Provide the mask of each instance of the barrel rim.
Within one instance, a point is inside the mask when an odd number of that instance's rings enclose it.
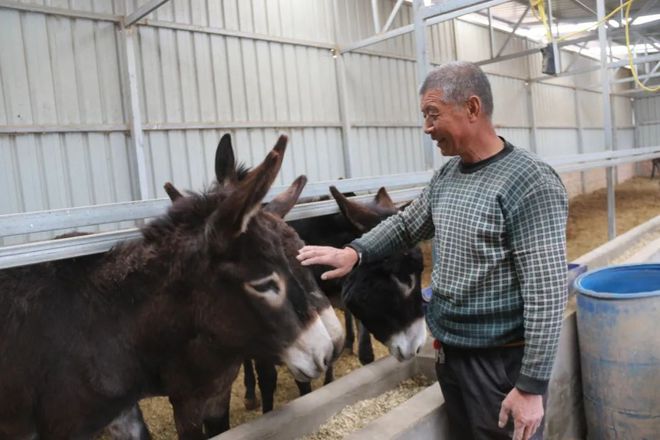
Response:
[[[646,269],[660,271],[660,263],[635,263],[633,264],[625,264],[608,266],[586,272],[578,276],[575,280],[573,284],[575,291],[582,295],[603,299],[615,299],[619,300],[628,299],[634,299],[657,296],[660,296],[660,289],[642,292],[632,293],[618,293],[598,292],[590,289],[584,288],[581,284],[584,279],[588,277],[604,271],[626,271],[632,269],[642,270]]]

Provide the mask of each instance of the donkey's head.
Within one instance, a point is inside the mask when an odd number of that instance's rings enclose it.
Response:
[[[271,209],[261,209],[262,201],[280,169],[287,139],[282,135],[273,149],[261,164],[245,174],[243,179],[227,181],[224,174],[216,172],[217,184],[212,190],[200,195],[193,194],[184,196],[170,184],[165,188],[174,202],[168,213],[170,223],[176,227],[173,246],[187,246],[195,256],[193,290],[196,324],[199,330],[224,349],[231,349],[245,356],[274,358],[285,362],[297,379],[308,380],[321,374],[343,341],[342,329],[327,300],[321,293],[309,273],[291,265],[302,242],[282,219],[286,206],[292,206],[305,183],[304,177],[299,178]],[[220,145],[215,156],[223,153]],[[326,308],[318,306],[325,301]]]
[[[384,260],[361,264],[345,278],[342,287],[342,298],[347,307],[366,327],[378,340],[387,346],[391,354],[400,360],[409,359],[417,353],[426,339],[426,329],[422,307],[421,286],[421,276],[423,269],[423,256],[418,246],[407,250],[397,252]],[[335,188],[331,186],[330,190],[345,218],[361,233],[367,232],[384,219],[399,212],[384,188],[379,190],[373,201],[366,204],[351,201]]]

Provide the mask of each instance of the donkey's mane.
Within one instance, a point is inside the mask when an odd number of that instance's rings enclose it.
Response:
[[[123,243],[113,248],[108,254],[106,263],[98,274],[97,286],[103,290],[126,279],[133,273],[149,274],[147,267],[153,264],[158,267],[158,273],[163,282],[179,278],[189,268],[192,260],[198,265],[203,264],[201,257],[204,243],[202,234],[194,231],[203,231],[205,222],[217,208],[220,202],[227,197],[228,189],[222,188],[215,190],[211,188],[199,193],[191,193],[172,204],[166,213],[156,218],[141,228],[142,238]],[[163,268],[167,268],[167,274],[161,272]]]
[[[189,231],[202,227],[208,218],[217,208],[219,204],[227,195],[228,190],[215,186],[202,192],[190,192],[184,197],[179,198],[169,208],[166,213],[155,219],[143,227],[141,231],[146,243],[159,243],[165,238],[171,240],[171,236],[176,230]]]
[[[245,163],[240,163],[236,165],[236,170],[237,180],[239,181],[243,180],[251,169],[252,168],[248,167]]]

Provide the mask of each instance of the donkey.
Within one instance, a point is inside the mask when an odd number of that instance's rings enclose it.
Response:
[[[38,438],[49,439],[89,438],[141,398],[165,392],[173,405],[178,436],[184,439],[204,439],[200,401],[209,402],[209,383],[227,393],[244,357],[261,356],[285,363],[297,379],[308,380],[321,374],[344,343],[339,322],[308,272],[290,267],[302,242],[280,218],[259,207],[280,168],[287,141],[283,135],[264,161],[239,182],[185,198],[173,204],[166,214],[142,228],[142,238],[121,244],[103,254],[0,271],[0,397],[0,438]],[[325,302],[327,306],[322,320],[316,305]]]
[[[421,274],[423,270],[423,259],[421,251],[417,246],[380,261],[359,266],[342,279],[323,280],[319,277],[328,268],[321,266],[311,267],[322,290],[334,304],[344,309],[346,320],[346,341],[352,346],[352,330],[351,313],[358,317],[358,356],[363,365],[372,362],[374,358],[370,334],[387,346],[391,354],[401,361],[413,357],[426,339],[426,329],[423,315],[421,295]],[[331,187],[331,192],[342,213],[288,222],[307,244],[341,247],[372,228],[381,221],[399,211],[385,190],[381,188],[372,202],[365,204],[351,201],[335,188]],[[277,373],[273,365],[257,358],[254,364],[262,397],[262,409],[264,413],[272,410]],[[257,382],[251,361],[247,359],[244,363],[245,403],[249,410],[256,405],[255,387]],[[311,392],[311,383],[295,380],[301,395]],[[325,375],[325,385],[333,380],[332,364]]]
[[[423,270],[423,258],[419,247],[414,247],[380,262],[362,265],[340,280],[320,280],[325,268],[317,266],[311,269],[322,290],[334,304],[343,307],[355,315],[376,338],[387,346],[391,354],[401,361],[411,358],[417,353],[426,338],[426,329],[422,307],[421,290],[421,274]],[[366,204],[355,203],[346,198],[336,188],[330,187],[331,193],[340,207],[342,213],[288,222],[307,244],[342,246],[369,230],[382,220],[398,211],[384,188],[380,189],[373,202]],[[236,163],[230,136],[225,134],[219,145],[216,160],[216,170],[219,182],[229,184],[241,181],[248,172],[247,168]],[[277,374],[273,364],[263,357],[256,357],[263,412],[272,410]],[[249,409],[255,405],[254,390],[256,383],[250,360],[245,360],[244,365],[246,393],[246,405]],[[360,357],[362,362],[367,363],[374,360],[368,331],[360,331]],[[309,381],[296,381],[302,395],[312,391]],[[330,365],[326,373],[325,384],[333,380],[332,368]]]

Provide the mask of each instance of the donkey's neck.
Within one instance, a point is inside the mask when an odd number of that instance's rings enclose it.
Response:
[[[189,257],[172,245],[164,246],[157,243],[148,243],[141,239],[124,243],[109,251],[90,274],[90,279],[95,288],[97,296],[96,300],[111,313],[115,313],[119,320],[126,321],[126,325],[139,327],[135,330],[142,336],[154,334],[153,338],[158,338],[160,333],[167,333],[168,339],[175,343],[180,338],[172,333],[172,328],[184,332],[193,327],[189,297],[185,294],[194,289],[194,270],[185,270],[191,264]]]

